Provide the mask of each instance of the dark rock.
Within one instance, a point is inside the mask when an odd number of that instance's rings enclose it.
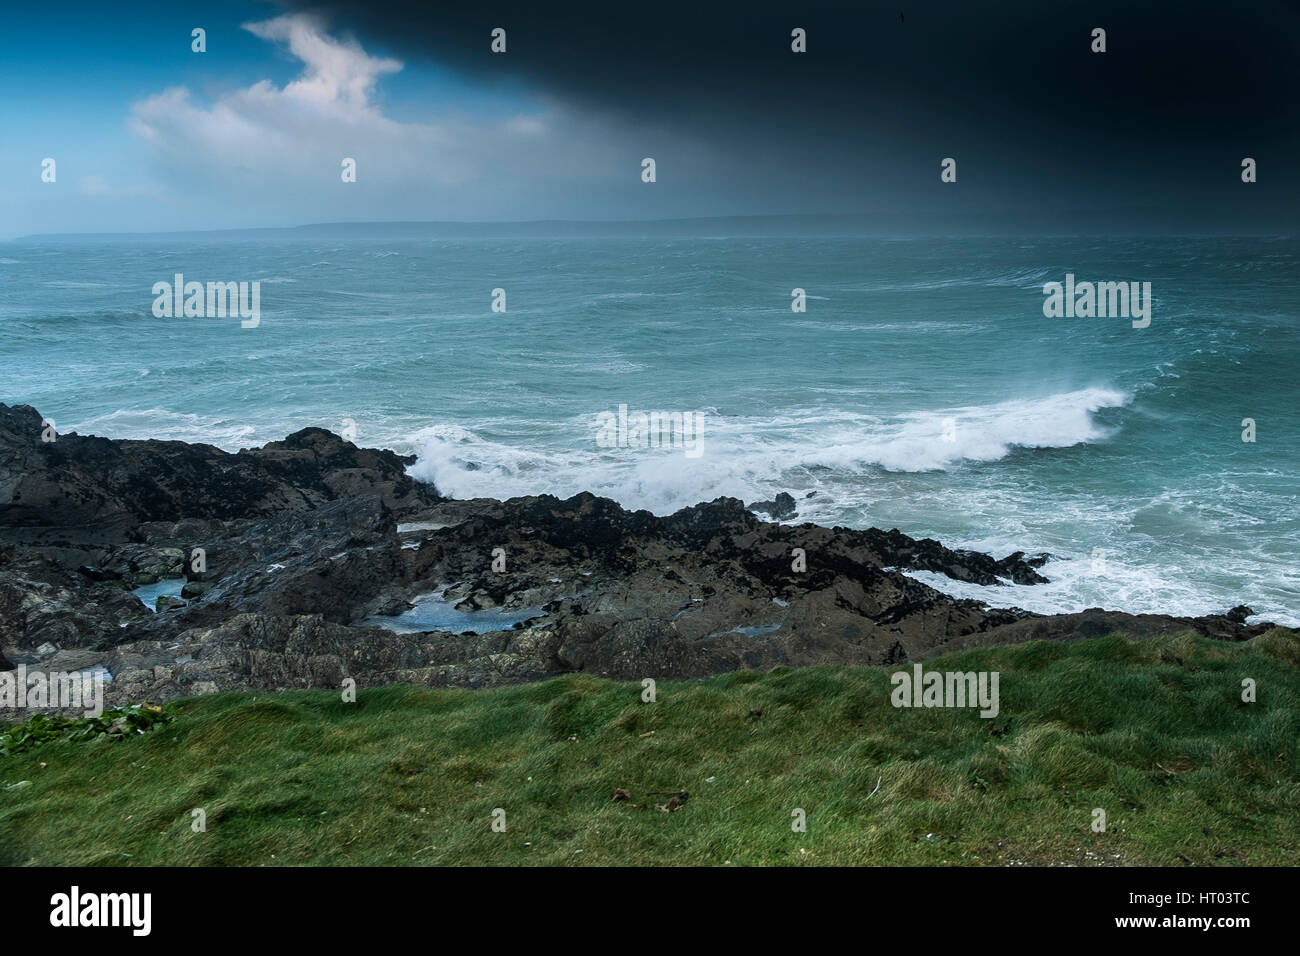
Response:
[[[30,543],[70,541],[98,544],[124,541],[128,532],[142,522],[211,519],[265,518],[285,513],[308,511],[327,502],[362,494],[378,494],[387,509],[399,514],[429,506],[440,499],[433,487],[416,482],[404,473],[411,461],[389,452],[361,449],[326,430],[311,427],[260,448],[232,454],[212,446],[171,441],[113,440],[67,433],[48,443],[41,440],[41,416],[33,407],[0,405],[0,527]]]
[[[1031,617],[954,640],[945,650],[969,647],[1014,644],[1032,640],[1069,641],[1103,636],[1118,632],[1137,638],[1157,636],[1191,630],[1216,639],[1232,641],[1243,641],[1267,632],[1275,626],[1269,622],[1247,626],[1230,620],[1225,616],[1207,616],[1195,618],[1150,614],[1136,615],[1093,608],[1078,613]]]
[[[783,492],[776,495],[775,499],[771,501],[754,502],[746,507],[751,511],[764,513],[777,520],[782,520],[793,517],[798,512],[795,500],[790,494]]]
[[[996,574],[1010,578],[1015,584],[1026,585],[1048,583],[1048,579],[1038,574],[1035,569],[1045,564],[1048,556],[1040,556],[1030,561],[1024,560],[1024,552],[1018,551],[995,563]]]
[[[45,643],[69,647],[82,647],[120,634],[122,624],[150,615],[149,610],[133,595],[115,582],[95,583],[77,572],[60,567],[55,561],[38,553],[18,553],[0,569],[0,647],[33,648]]]
[[[724,497],[660,517],[589,494],[450,501],[405,475],[406,458],[356,447],[318,428],[234,456],[209,446],[60,436],[51,446],[39,443],[39,414],[32,409],[0,407],[0,645],[11,660],[37,660],[46,644],[61,662],[111,670],[107,704],[229,690],[338,686],[348,676],[364,687],[396,682],[481,688],[579,670],[632,681],[650,676],[692,678],[734,670],[821,664],[902,664],[963,647],[1041,639],[1074,640],[1120,630],[1138,637],[1188,629],[1226,640],[1245,640],[1271,625],[1244,626],[1249,608],[1196,619],[1090,610],[1046,617],[954,599],[902,573],[925,570],[979,585],[1038,584],[1048,555],[993,557],[890,531],[784,525],[754,515],[793,516],[792,495],[749,506]],[[468,616],[448,632],[402,633],[357,624],[375,615],[397,615],[433,592]],[[124,585],[163,578],[186,578],[181,598],[159,599],[161,613],[151,614]],[[467,626],[475,614],[521,613],[528,620],[478,635]],[[504,548],[507,571],[493,571],[493,553]]]
[[[91,581],[98,582],[121,580],[121,575],[115,571],[103,569],[86,565],[82,565],[77,570]]]

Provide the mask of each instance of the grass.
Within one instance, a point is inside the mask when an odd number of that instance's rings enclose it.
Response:
[[[393,687],[361,690],[354,704],[331,692],[231,693],[186,700],[176,720],[140,735],[52,741],[0,760],[0,863],[8,865],[430,865],[469,864],[922,865],[961,864],[1296,865],[1300,858],[1300,635],[1280,628],[1238,646],[1187,634],[1135,643],[1117,635],[1073,644],[1039,643],[961,652],[926,663],[925,670],[1000,671],[1001,714],[984,720],[973,710],[893,708],[888,668],[785,668],[658,685],[656,703],[641,702],[641,686],[574,674],[535,684],[476,692]],[[676,789],[690,796],[674,813],[658,809]],[[1242,702],[1241,679],[1256,680],[1258,702]],[[806,833],[791,830],[795,808],[806,811]],[[1106,811],[1106,832],[1093,832],[1094,807]],[[495,808],[505,809],[506,832],[491,829]],[[191,829],[196,807],[206,812],[206,831]]]

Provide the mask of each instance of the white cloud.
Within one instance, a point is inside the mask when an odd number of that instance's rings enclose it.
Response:
[[[197,189],[233,188],[251,204],[259,199],[276,204],[282,213],[319,220],[354,214],[359,218],[521,218],[555,211],[544,206],[526,210],[521,203],[555,198],[558,186],[579,197],[591,186],[638,182],[645,141],[665,145],[663,133],[632,129],[613,119],[580,114],[557,102],[537,102],[538,111],[521,110],[503,118],[441,117],[436,122],[407,123],[388,118],[374,98],[379,79],[404,68],[398,60],[370,56],[357,42],[335,39],[313,16],[293,13],[243,27],[260,38],[284,45],[303,64],[301,75],[281,88],[267,79],[221,95],[208,105],[199,104],[186,87],[171,88],[133,104],[131,125],[136,134],[169,163],[169,174],[190,178]],[[359,190],[340,192],[340,163],[345,156],[357,159]],[[699,150],[691,150],[696,161],[704,160]]]
[[[291,53],[306,64],[304,76],[286,86],[281,94],[286,98],[315,106],[325,111],[337,114],[364,113],[370,109],[369,96],[380,74],[399,72],[403,66],[399,60],[371,58],[355,43],[342,43],[327,36],[318,22],[306,15],[286,15],[267,21],[244,24],[243,28],[264,40],[287,41]]]

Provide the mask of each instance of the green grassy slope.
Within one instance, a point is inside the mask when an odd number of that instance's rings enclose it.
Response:
[[[0,864],[418,864],[1269,864],[1300,864],[1300,635],[1280,628],[1239,646],[1187,635],[1133,644],[1119,635],[1070,645],[1042,643],[967,651],[925,663],[925,670],[1000,671],[1001,714],[984,720],[974,710],[893,708],[890,668],[785,669],[658,685],[656,703],[641,702],[641,686],[572,675],[532,685],[473,692],[391,687],[360,691],[355,704],[327,691],[218,695],[185,701],[179,719],[139,736],[48,743],[0,760]],[[1257,681],[1258,702],[1241,702],[1241,681]],[[672,813],[659,808],[676,789],[690,794]],[[190,828],[194,808],[206,810],[206,833]],[[1106,832],[1092,832],[1094,807],[1106,810]],[[791,830],[795,808],[806,810],[807,832]],[[491,829],[493,809],[505,809],[506,832]]]

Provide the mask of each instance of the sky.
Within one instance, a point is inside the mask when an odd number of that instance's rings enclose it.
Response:
[[[1246,6],[1015,0],[745,2],[379,3],[373,0],[73,3],[11,5],[0,40],[0,238],[42,233],[236,229],[354,221],[644,220],[702,216],[852,214],[882,233],[1097,232],[1294,234],[1300,211],[1300,11],[1292,0],[1259,0]],[[1257,183],[1240,181],[1245,157],[1257,162]],[[794,28],[806,30],[806,53],[791,51]],[[956,160],[956,183],[940,180],[945,158]],[[356,182],[342,182],[343,159],[356,160]],[[506,52],[490,50],[496,27],[506,30]],[[192,51],[193,29],[206,30],[206,52]],[[655,158],[656,182],[641,180],[645,157]],[[1093,52],[1093,30],[1106,29],[1106,52]],[[55,159],[55,182],[42,182],[44,159]]]

